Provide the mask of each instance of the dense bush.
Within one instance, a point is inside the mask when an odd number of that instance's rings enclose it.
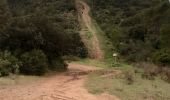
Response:
[[[50,64],[49,67],[50,70],[54,71],[58,70],[56,71],[66,71],[67,69],[67,64],[60,58],[54,58]]]
[[[23,64],[20,68],[20,72],[25,74],[32,75],[43,75],[47,70],[48,66],[47,62],[47,58],[45,54],[40,50],[32,50],[34,51],[23,53],[25,54],[21,55],[21,59]]]
[[[161,50],[156,52],[153,57],[154,62],[158,64],[163,66],[170,65],[170,49],[163,49]]]
[[[11,73],[10,66],[11,65],[9,61],[0,59],[0,76],[5,76],[9,75],[10,71]]]
[[[7,50],[11,52],[15,57],[22,61],[23,65],[18,65],[21,73],[35,75],[40,75],[45,73],[45,71],[49,69],[55,71],[63,71],[67,69],[67,66],[61,58],[66,55],[71,55],[81,57],[86,57],[87,51],[82,41],[78,32],[79,26],[75,6],[74,0],[17,0],[0,0],[0,50],[3,51]],[[1,70],[5,73],[11,72],[11,66],[11,61],[5,59],[1,59]],[[9,68],[5,66],[10,66]]]
[[[19,67],[22,63],[14,56],[8,51],[3,51],[5,52],[0,52],[0,76],[6,76],[10,74],[10,73],[17,74],[18,72]]]

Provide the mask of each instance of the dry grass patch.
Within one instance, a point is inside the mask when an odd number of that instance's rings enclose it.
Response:
[[[170,84],[164,81],[157,77],[155,80],[151,80],[143,79],[141,78],[141,74],[133,73],[133,75],[130,75],[128,73],[128,77],[126,76],[127,74],[121,74],[120,76],[111,78],[105,78],[99,77],[101,76],[97,74],[93,74],[89,75],[88,80],[87,80],[85,85],[89,92],[96,94],[99,94],[105,92],[109,92],[109,93],[117,96],[123,100],[170,100]],[[132,83],[131,79],[132,80],[134,81]],[[131,76],[132,76],[134,77],[132,78]],[[131,84],[128,83],[130,82]]]
[[[31,76],[17,75],[11,75],[13,76],[4,77],[0,77],[0,86],[13,85],[20,85],[27,84],[38,81],[40,78],[41,77],[35,76]]]

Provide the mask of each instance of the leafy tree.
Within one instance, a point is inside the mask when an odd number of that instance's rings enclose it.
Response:
[[[17,69],[18,71],[19,66],[23,65],[22,64],[20,60],[19,62],[19,58],[18,60],[13,54],[12,56],[11,52],[7,51],[3,51],[5,52],[0,52],[0,76],[5,76],[11,74],[9,73],[18,74]]]
[[[21,59],[23,64],[24,65],[20,67],[20,72],[25,74],[32,75],[42,75],[46,72],[48,67],[46,55],[41,51],[39,50],[33,50],[33,51],[25,53],[22,55],[21,54]]]

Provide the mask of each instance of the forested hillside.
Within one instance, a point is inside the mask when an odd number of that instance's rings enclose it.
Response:
[[[131,61],[135,62],[144,61],[154,62],[159,65],[163,66],[170,65],[170,3],[166,0],[88,0],[89,5],[91,5],[93,18],[94,17],[95,18],[102,29],[106,34],[108,38],[112,41],[113,46],[114,46],[116,51],[122,55],[127,61]]]
[[[0,0],[0,100],[83,100],[170,100],[170,15],[170,2],[167,0]]]
[[[54,70],[59,71],[66,70],[67,66],[64,62],[61,57],[65,55],[72,55],[82,57],[86,57],[86,50],[83,43],[82,43],[78,32],[79,26],[77,19],[77,12],[75,6],[74,0],[0,0],[0,76],[4,76],[10,73],[19,73],[35,75],[40,75],[44,74],[48,70]]]

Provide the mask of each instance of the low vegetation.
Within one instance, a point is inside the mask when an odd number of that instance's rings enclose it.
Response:
[[[10,86],[23,85],[27,85],[33,83],[35,83],[44,78],[37,76],[30,76],[18,75],[20,76],[16,75],[10,75],[6,77],[1,77],[0,80],[0,84],[1,88],[4,86]]]
[[[122,100],[168,100],[170,99],[170,95],[168,94],[170,89],[170,84],[166,82],[159,77],[155,77],[155,79],[146,79],[142,77],[142,73],[139,71],[142,69],[138,69],[138,72],[132,68],[129,67],[128,70],[124,70],[123,73],[112,77],[102,77],[102,75],[98,74],[93,74],[89,75],[88,80],[87,80],[85,85],[89,92],[95,94],[99,94],[105,92],[107,92],[113,95],[119,96],[118,97]]]

